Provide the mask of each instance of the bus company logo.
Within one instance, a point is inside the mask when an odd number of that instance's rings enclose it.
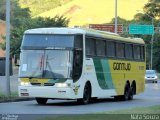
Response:
[[[113,70],[123,70],[130,71],[131,69],[131,64],[130,63],[126,63],[114,62],[113,65]]]
[[[77,86],[76,85],[74,89],[73,89],[75,93],[76,96],[78,93],[78,92],[80,85]]]

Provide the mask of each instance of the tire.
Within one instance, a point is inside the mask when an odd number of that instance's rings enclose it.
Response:
[[[82,99],[77,99],[77,102],[81,104],[85,104],[84,105],[89,103],[89,102],[91,98],[91,89],[89,85],[90,84],[86,84],[84,88],[83,97]]]
[[[41,105],[45,105],[48,99],[46,98],[36,98],[36,102]]]
[[[130,92],[130,88],[129,84],[126,84],[124,92],[123,99],[125,101],[129,100]]]
[[[133,95],[134,93],[133,92],[134,88],[132,87],[130,87],[129,92],[128,100],[133,100]]]
[[[136,85],[134,84],[132,84],[132,89],[133,95],[136,95]]]

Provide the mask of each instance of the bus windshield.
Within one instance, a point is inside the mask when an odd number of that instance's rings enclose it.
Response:
[[[25,34],[23,40],[21,48],[24,50],[25,49],[44,49],[52,47],[67,48],[73,48],[74,44],[74,35],[60,35],[44,34]]]
[[[39,78],[68,78],[72,77],[70,75],[72,66],[71,63],[72,63],[71,59],[72,55],[72,51],[68,50],[22,50],[21,57],[20,75],[19,77]]]

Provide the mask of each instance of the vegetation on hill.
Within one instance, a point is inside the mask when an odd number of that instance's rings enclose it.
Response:
[[[108,22],[114,17],[114,13],[115,7],[114,0],[101,0],[97,1],[89,0],[74,0],[64,5],[60,6],[57,7],[48,11],[42,13],[36,16],[48,17],[52,17],[51,18],[58,14],[59,15],[64,15],[69,18],[70,18],[70,21],[69,26],[84,26],[90,24],[96,24],[94,23],[100,24]],[[135,1],[129,0],[122,0],[118,1],[118,15],[122,17],[122,18],[129,19],[129,20],[133,19],[134,13],[135,15],[137,11],[135,10],[142,10],[143,5],[146,3],[147,3],[148,0],[133,0]]]
[[[55,8],[59,6],[61,6],[73,0],[19,0],[19,3],[22,8],[29,8],[31,12],[31,16],[36,16],[41,13],[48,11]]]

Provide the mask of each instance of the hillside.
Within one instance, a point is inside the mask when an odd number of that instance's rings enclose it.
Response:
[[[64,15],[69,18],[70,18],[70,22],[69,26],[73,26],[78,25],[80,26],[92,23],[106,23],[111,21],[111,20],[114,16],[114,0],[100,0],[97,2],[94,1],[96,0],[74,0],[64,5],[60,6],[56,8],[43,13],[38,16],[47,17],[53,17],[56,15]],[[130,20],[133,19],[134,15],[138,12],[135,10],[142,10],[144,4],[148,2],[148,0],[122,0],[120,1],[118,0],[118,17],[119,15],[122,19],[123,18]]]
[[[56,8],[56,7],[64,5],[69,2],[74,1],[72,0],[19,0],[19,3],[22,8],[27,8],[27,7],[29,8],[31,12],[31,16],[34,16],[39,14],[43,12],[45,12],[52,9]]]
[[[19,0],[20,6],[23,8],[29,7],[31,11],[32,16],[35,17],[39,16],[44,17],[53,17],[56,15],[64,15],[68,18],[70,18],[70,22],[69,26],[74,26],[76,25],[81,26],[86,25],[92,23],[106,23],[110,22],[113,17],[114,19],[114,7],[115,3],[113,2],[116,0],[97,0],[99,1],[91,0]],[[120,16],[122,18],[129,20],[133,19],[134,15],[138,12],[135,10],[142,10],[143,6],[149,1],[147,0],[118,0],[118,16]]]

